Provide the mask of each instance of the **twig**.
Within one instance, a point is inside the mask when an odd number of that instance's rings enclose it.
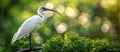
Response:
[[[31,49],[30,51],[30,47],[26,48],[22,50],[16,52],[28,52],[38,50],[42,50],[43,47],[41,46],[37,46],[39,47],[31,47]]]

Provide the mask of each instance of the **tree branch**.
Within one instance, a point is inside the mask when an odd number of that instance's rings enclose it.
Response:
[[[42,50],[43,47],[41,46],[37,46],[39,47],[31,47],[31,49],[30,51],[30,47],[26,48],[22,50],[16,52],[28,52],[38,50]]]

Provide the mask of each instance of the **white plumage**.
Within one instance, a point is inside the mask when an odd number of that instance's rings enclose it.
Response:
[[[30,35],[30,33],[31,33],[38,30],[40,27],[42,23],[44,23],[45,20],[46,22],[47,16],[46,18],[45,12],[42,12],[48,10],[49,11],[53,11],[58,13],[59,14],[57,11],[50,9],[48,9],[44,7],[39,7],[38,10],[38,15],[33,16],[29,18],[22,24],[18,30],[14,35],[12,39],[11,43],[13,43],[17,40],[23,37],[26,37]]]
[[[34,15],[36,16],[33,16],[25,21],[20,27],[16,33],[14,35],[12,39],[12,43],[13,43],[17,40],[23,37],[25,37],[30,36],[28,35],[34,31],[38,30],[40,27],[40,26],[42,23],[41,17],[38,15]]]

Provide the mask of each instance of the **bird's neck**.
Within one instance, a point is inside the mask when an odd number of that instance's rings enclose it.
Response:
[[[38,13],[41,17],[42,22],[46,21],[47,19],[47,18],[46,14],[42,11],[39,13]]]

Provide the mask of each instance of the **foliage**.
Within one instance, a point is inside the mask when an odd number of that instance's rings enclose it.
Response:
[[[119,52],[120,50],[120,46],[114,43],[110,42],[109,42],[106,40],[96,40],[98,41],[94,41],[94,46],[96,46],[92,49],[96,52]]]
[[[77,34],[72,32],[66,32],[68,33],[64,34],[64,37],[63,37],[59,35],[58,35],[54,37],[49,40],[47,40],[47,42],[43,44],[43,48],[42,51],[45,52],[119,52],[120,50],[120,46],[112,42],[110,42],[104,39],[102,40],[93,40],[89,38],[85,37],[81,37]]]
[[[0,52],[4,49],[2,48],[4,47],[0,46]]]
[[[62,48],[64,48],[62,46],[64,46],[64,43],[61,36],[57,36],[52,38],[53,38],[47,41],[46,43],[48,44],[45,44],[43,46],[45,46],[43,50],[46,50],[47,52],[49,52],[49,51],[54,52],[54,51],[57,52],[59,50],[59,51],[62,51]],[[46,50],[47,49],[47,50]]]

